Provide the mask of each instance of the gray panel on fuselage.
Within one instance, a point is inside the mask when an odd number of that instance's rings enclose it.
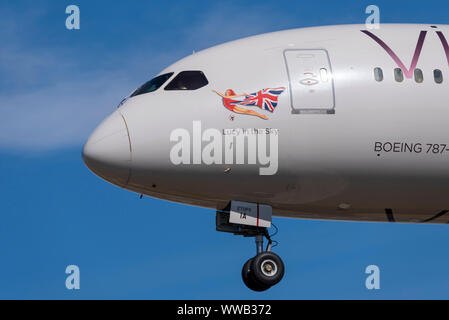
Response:
[[[332,71],[327,51],[321,49],[311,50],[285,50],[284,53],[289,79],[291,105],[293,113],[334,113],[335,104]]]

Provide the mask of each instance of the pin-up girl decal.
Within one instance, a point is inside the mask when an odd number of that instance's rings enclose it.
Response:
[[[244,114],[256,116],[265,120],[269,118],[266,116],[258,113],[253,110],[243,108],[237,105],[241,104],[243,99],[237,100],[235,100],[235,98],[242,97],[246,97],[246,95],[244,94],[238,95],[231,89],[227,89],[229,90],[226,90],[225,94],[223,94],[214,90],[212,90],[223,98],[223,105],[228,109],[233,112],[241,114]]]
[[[253,110],[247,109],[241,106],[256,106],[266,111],[273,112],[276,107],[278,103],[278,97],[286,89],[283,87],[279,87],[277,88],[269,88],[260,90],[257,92],[249,94],[242,94],[238,95],[231,89],[226,90],[225,94],[222,94],[214,90],[213,91],[222,97],[224,106],[231,111],[237,113],[250,115],[255,116],[268,121],[268,117]]]

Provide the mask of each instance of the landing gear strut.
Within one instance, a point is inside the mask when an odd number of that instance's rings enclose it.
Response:
[[[272,241],[267,229],[267,228],[235,224],[229,223],[229,217],[226,212],[219,212],[217,211],[216,222],[217,231],[234,233],[236,235],[242,235],[245,237],[255,237],[255,240],[257,252],[256,256],[248,260],[244,265],[242,271],[242,277],[243,281],[248,288],[254,291],[260,292],[266,290],[280,282],[284,274],[284,264],[280,257],[271,251],[272,245]],[[264,242],[264,238],[266,238],[268,242],[266,249],[263,249]]]

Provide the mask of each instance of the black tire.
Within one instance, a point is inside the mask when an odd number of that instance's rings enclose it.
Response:
[[[259,292],[265,291],[270,288],[270,286],[261,284],[256,282],[252,276],[250,274],[251,270],[251,266],[253,259],[253,258],[247,261],[244,265],[242,269],[242,279],[246,286],[250,289],[254,291]]]
[[[279,256],[271,252],[263,252],[254,257],[250,266],[250,270],[249,275],[253,278],[254,282],[266,286],[273,286],[280,282],[284,275],[285,268],[283,262]]]

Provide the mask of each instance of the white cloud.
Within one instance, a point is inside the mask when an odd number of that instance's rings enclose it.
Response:
[[[41,152],[61,148],[80,147],[99,122],[113,111],[124,96],[128,94],[141,83],[165,67],[162,61],[170,58],[158,52],[152,53],[152,59],[148,62],[148,57],[139,52],[99,53],[91,53],[87,65],[85,59],[78,59],[69,53],[69,47],[48,47],[42,48],[29,44],[29,40],[20,30],[20,20],[15,21],[10,19],[0,22],[0,30],[8,30],[9,32],[0,32],[0,39],[7,39],[0,48],[0,147],[1,151],[24,152]],[[92,68],[92,62],[99,58],[104,64]]]
[[[279,10],[281,6],[256,3],[249,5],[237,4],[221,4],[212,5],[211,9],[203,13],[199,19],[193,23],[191,27],[185,29],[185,36],[189,43],[202,47],[199,49],[242,38],[263,33],[276,31],[288,28],[296,27],[295,17]]]
[[[75,79],[59,83],[26,93],[22,93],[2,98],[2,116],[0,120],[0,147],[8,149],[24,149],[32,151],[39,151],[63,147],[77,146],[83,143],[96,125],[108,114],[112,112],[120,100],[120,92],[126,92],[123,88],[131,88],[131,83],[114,73],[93,76],[86,79]]]
[[[175,51],[167,52],[161,46],[151,46],[147,43],[137,44],[132,48],[119,48],[116,52],[88,53],[89,66],[97,59],[101,60],[102,64],[93,68],[83,64],[84,59],[79,59],[70,52],[68,47],[40,47],[31,41],[25,31],[45,15],[44,8],[34,14],[30,12],[21,13],[25,18],[18,18],[17,13],[9,12],[6,19],[0,20],[0,38],[2,42],[0,49],[0,149],[24,152],[32,152],[71,147],[80,147],[94,128],[107,114],[111,113],[123,97],[140,84],[185,54],[190,54],[192,49],[203,49],[212,45],[239,38],[278,29],[276,21],[281,21],[281,16],[274,9],[260,5],[242,10],[232,10],[232,15],[224,5],[212,5],[210,11],[202,13],[196,21],[181,30],[172,32],[181,36]],[[267,20],[266,12],[270,12],[270,19]],[[284,16],[283,24],[287,21]]]

